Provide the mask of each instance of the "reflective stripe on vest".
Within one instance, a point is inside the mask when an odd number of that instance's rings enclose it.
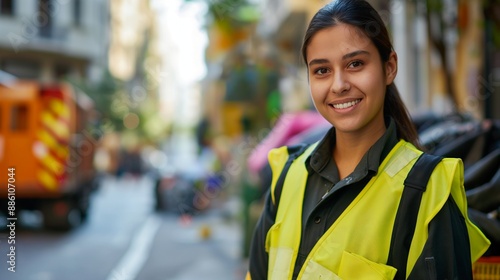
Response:
[[[378,174],[370,180],[360,193],[319,240],[309,254],[299,274],[298,279],[393,279],[397,269],[386,265],[390,246],[390,240],[405,178],[421,152],[408,142],[400,141],[392,150],[380,165]],[[302,204],[307,178],[305,161],[314,149],[314,145],[304,152],[291,166],[284,183],[275,223],[268,232],[266,240],[266,249],[269,253],[269,262],[268,279],[291,279],[300,244],[302,225]],[[457,205],[465,218],[471,243],[471,257],[473,262],[486,251],[489,243],[482,233],[467,218],[465,193],[463,187],[463,167],[460,159],[445,158],[436,168],[423,195],[414,235],[410,249],[407,266],[407,276],[409,275],[423,248],[428,236],[427,228],[429,223],[444,205],[451,193]],[[273,192],[276,181],[274,177],[278,177],[288,156],[285,149],[277,149],[268,154],[273,172]]]

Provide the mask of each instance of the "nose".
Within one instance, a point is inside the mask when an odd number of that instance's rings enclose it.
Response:
[[[331,89],[330,89],[332,93],[337,94],[341,94],[349,90],[350,89],[350,85],[348,81],[346,79],[343,72],[341,71],[336,71],[333,75],[332,79]]]

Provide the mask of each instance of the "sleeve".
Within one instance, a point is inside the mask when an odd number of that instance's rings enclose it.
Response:
[[[271,196],[269,190],[266,195],[266,200],[265,204],[264,209],[255,228],[252,240],[250,247],[249,260],[249,278],[247,274],[247,279],[258,280],[263,279],[267,279],[268,261],[268,254],[265,249],[265,245],[267,233],[275,221],[276,215],[276,208],[272,201]]]
[[[429,224],[429,236],[422,252],[411,272],[408,278],[409,280],[430,279],[472,279],[472,271],[471,256],[468,232],[464,218],[452,197],[450,196],[442,209]]]

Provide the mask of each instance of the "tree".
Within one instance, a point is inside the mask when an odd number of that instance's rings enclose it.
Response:
[[[105,71],[103,76],[99,83],[92,83],[85,79],[78,79],[66,78],[67,82],[86,93],[94,102],[96,110],[100,113],[100,121],[104,120],[108,121],[113,127],[119,130],[122,129],[122,117],[113,110],[113,102],[116,98],[118,93],[123,86],[120,82],[113,77],[109,71]]]
[[[187,3],[196,1],[200,2],[204,2],[208,5],[207,21],[211,22],[215,22],[222,23],[220,22],[238,23],[242,23],[250,21],[254,21],[258,15],[253,7],[247,0],[183,0]]]

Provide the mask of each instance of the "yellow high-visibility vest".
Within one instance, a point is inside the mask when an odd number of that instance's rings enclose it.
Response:
[[[392,232],[398,207],[404,187],[403,183],[412,167],[422,152],[402,139],[387,156],[381,164],[377,173],[318,241],[309,254],[300,271],[298,279],[393,279],[397,270],[387,264]],[[292,163],[285,179],[274,224],[267,233],[266,242],[266,250],[269,254],[269,262],[268,279],[292,279],[293,272],[300,244],[302,228],[302,203],[308,175],[304,162],[317,145],[312,145]],[[406,278],[411,273],[412,269],[421,253],[428,237],[428,225],[441,209],[451,195],[465,218],[471,248],[471,262],[475,261],[488,249],[489,241],[483,234],[468,218],[465,192],[463,186],[463,165],[460,159],[445,158],[436,166],[427,186],[427,190],[423,193],[407,263]],[[269,160],[273,172],[272,189],[272,198],[274,202],[274,189],[279,176],[288,158],[287,147],[271,150]]]

